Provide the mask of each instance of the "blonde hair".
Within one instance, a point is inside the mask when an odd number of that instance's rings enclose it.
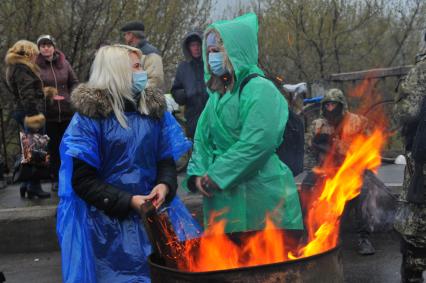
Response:
[[[128,53],[135,53],[140,59],[142,55],[141,50],[125,45],[112,45],[101,47],[97,52],[93,64],[92,64],[90,77],[87,85],[92,88],[104,90],[107,90],[109,94],[108,98],[111,103],[113,111],[118,121],[123,128],[127,128],[126,118],[124,114],[124,101],[126,99],[135,103],[131,89],[132,85],[132,76],[131,61]]]
[[[36,44],[30,41],[26,40],[19,40],[10,48],[8,50],[5,57],[5,62],[7,66],[6,73],[6,77],[10,76],[9,75],[9,70],[10,66],[18,63],[23,64],[27,66],[38,76],[40,71],[37,65],[32,62],[32,58],[38,56],[39,52],[38,48]]]

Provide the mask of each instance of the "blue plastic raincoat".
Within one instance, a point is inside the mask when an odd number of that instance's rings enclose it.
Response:
[[[60,171],[59,189],[60,203],[58,209],[57,231],[62,255],[62,269],[64,282],[91,282],[150,282],[147,257],[151,252],[151,246],[139,215],[133,212],[124,221],[108,217],[103,212],[88,204],[75,194],[72,187],[73,157],[81,160],[98,169],[99,175],[105,182],[132,194],[148,195],[155,185],[157,161],[172,157],[176,160],[191,147],[190,142],[184,138],[181,128],[170,113],[165,113],[161,120],[152,119],[137,112],[125,113],[129,129],[122,128],[113,114],[104,119],[95,119],[79,114],[75,114],[63,138],[60,148],[62,165]],[[169,205],[168,212],[173,226],[180,240],[199,236],[200,228],[186,209],[177,195]]]

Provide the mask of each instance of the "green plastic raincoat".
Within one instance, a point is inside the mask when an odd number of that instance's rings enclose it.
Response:
[[[270,80],[260,77],[254,78],[247,84],[239,96],[239,84],[248,75],[254,73],[263,75],[262,70],[257,66],[258,58],[258,22],[255,14],[247,14],[233,20],[216,22],[208,28],[217,30],[223,39],[225,49],[234,69],[236,81],[232,90],[228,90],[223,96],[216,92],[209,92],[210,97],[197,125],[193,154],[188,167],[188,176],[202,176],[206,174],[221,188],[210,198],[204,197],[203,201],[204,221],[206,225],[212,211],[225,211],[220,218],[227,219],[226,232],[257,230],[264,228],[266,212],[271,212],[277,227],[289,229],[303,229],[301,209],[298,195],[292,174],[288,167],[280,161],[274,150],[281,144],[284,130],[288,117],[288,106],[286,101]],[[209,80],[210,76],[207,64],[205,64],[205,80]],[[203,46],[203,56],[206,57],[206,46]]]

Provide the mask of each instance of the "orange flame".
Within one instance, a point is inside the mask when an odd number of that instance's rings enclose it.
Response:
[[[380,165],[381,161],[380,151],[386,138],[382,131],[375,130],[370,137],[359,135],[351,144],[346,157],[342,165],[332,177],[326,177],[324,189],[319,197],[309,212],[308,219],[308,223],[309,243],[298,251],[298,255],[289,254],[289,258],[296,258],[309,256],[323,252],[335,247],[338,241],[340,222],[340,217],[343,213],[346,202],[354,198],[359,194],[363,181],[363,172],[366,170],[374,170]]]
[[[275,227],[271,219],[267,215],[264,231],[250,232],[237,243],[224,233],[226,221],[214,221],[221,213],[214,213],[211,217],[211,224],[205,231],[202,237],[198,239],[186,241],[183,248],[183,255],[178,263],[180,269],[197,272],[228,269],[273,263],[311,256],[332,249],[337,245],[339,237],[340,219],[346,203],[357,196],[360,192],[363,181],[364,170],[370,170],[374,171],[380,166],[381,160],[380,152],[387,138],[383,131],[385,125],[383,112],[375,111],[376,116],[381,112],[381,122],[376,122],[369,133],[358,133],[355,137],[343,135],[341,138],[347,149],[343,162],[336,167],[336,147],[331,149],[322,166],[315,169],[325,177],[314,186],[316,194],[305,219],[307,238],[304,243],[291,237],[290,232],[281,230]],[[361,84],[358,88],[354,89],[355,97],[360,97],[359,92],[365,92],[369,87],[370,80]],[[367,103],[372,100],[364,99]],[[345,119],[342,123],[348,123]]]

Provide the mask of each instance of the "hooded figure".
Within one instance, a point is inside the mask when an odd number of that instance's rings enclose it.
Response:
[[[358,134],[363,134],[367,135],[371,132],[369,123],[365,117],[352,113],[348,111],[348,104],[343,92],[339,89],[330,89],[326,93],[321,101],[321,117],[313,121],[308,133],[307,141],[309,146],[306,155],[308,160],[313,161],[309,165],[309,169],[321,165],[327,155],[332,154],[332,159],[336,168],[340,167],[346,155],[349,145],[344,141],[353,140]],[[375,253],[375,250],[368,238],[371,231],[370,224],[371,214],[366,204],[367,190],[374,190],[373,186],[376,184],[384,185],[375,175],[368,171],[364,175],[363,184],[360,195],[350,202],[350,206],[355,210],[356,224],[356,229],[358,233],[358,245],[357,250],[360,255],[370,255]],[[310,190],[316,188],[315,186],[323,176],[319,175],[310,170],[302,182],[302,193],[309,195]],[[303,204],[309,208],[310,200]]]
[[[310,169],[320,164],[324,156],[331,148],[333,140],[337,141],[336,148],[336,161],[341,159],[345,155],[348,148],[348,145],[339,142],[342,135],[346,137],[354,136],[364,131],[368,134],[368,122],[366,118],[348,111],[348,106],[347,101],[342,91],[338,89],[329,89],[326,93],[324,97],[321,101],[321,117],[313,121],[308,131],[307,137],[308,147],[306,160],[312,161],[305,165]]]
[[[203,110],[208,99],[208,96],[204,79],[204,67],[201,50],[202,38],[201,32],[195,31],[187,33],[182,43],[182,49],[186,60],[180,63],[177,69],[176,76],[171,91],[173,97],[178,104],[185,106],[185,113],[187,136],[192,139],[193,139],[197,123],[200,115]]]
[[[192,191],[199,190],[204,196],[203,200],[204,222],[208,226],[208,220],[213,212],[220,212],[219,218],[227,219],[226,232],[247,231],[264,229],[265,218],[269,213],[278,228],[293,229],[303,229],[301,210],[298,195],[292,174],[288,167],[280,161],[275,151],[281,142],[288,115],[288,107],[285,99],[270,80],[260,77],[252,78],[239,95],[239,85],[246,76],[255,73],[263,75],[262,70],[257,66],[258,58],[258,22],[255,14],[247,14],[233,20],[216,22],[208,27],[203,46],[204,61],[210,63],[205,65],[205,80],[208,86],[209,99],[198,123],[195,135],[193,154],[188,167],[187,187]],[[209,52],[214,45],[218,52]],[[223,55],[223,61],[216,60]]]
[[[180,240],[199,236],[200,229],[176,194],[177,185],[175,161],[191,147],[191,143],[185,138],[180,127],[169,112],[165,111],[166,107],[164,96],[155,89],[145,88],[147,76],[140,66],[140,50],[127,46],[103,46],[97,53],[93,66],[89,82],[78,86],[71,95],[71,101],[77,112],[72,119],[64,135],[61,145],[61,164],[59,184],[60,203],[58,207],[57,233],[61,249],[63,282],[150,282],[147,258],[151,252],[151,246],[139,213],[141,203],[151,200],[158,209],[162,202],[177,235]]]

